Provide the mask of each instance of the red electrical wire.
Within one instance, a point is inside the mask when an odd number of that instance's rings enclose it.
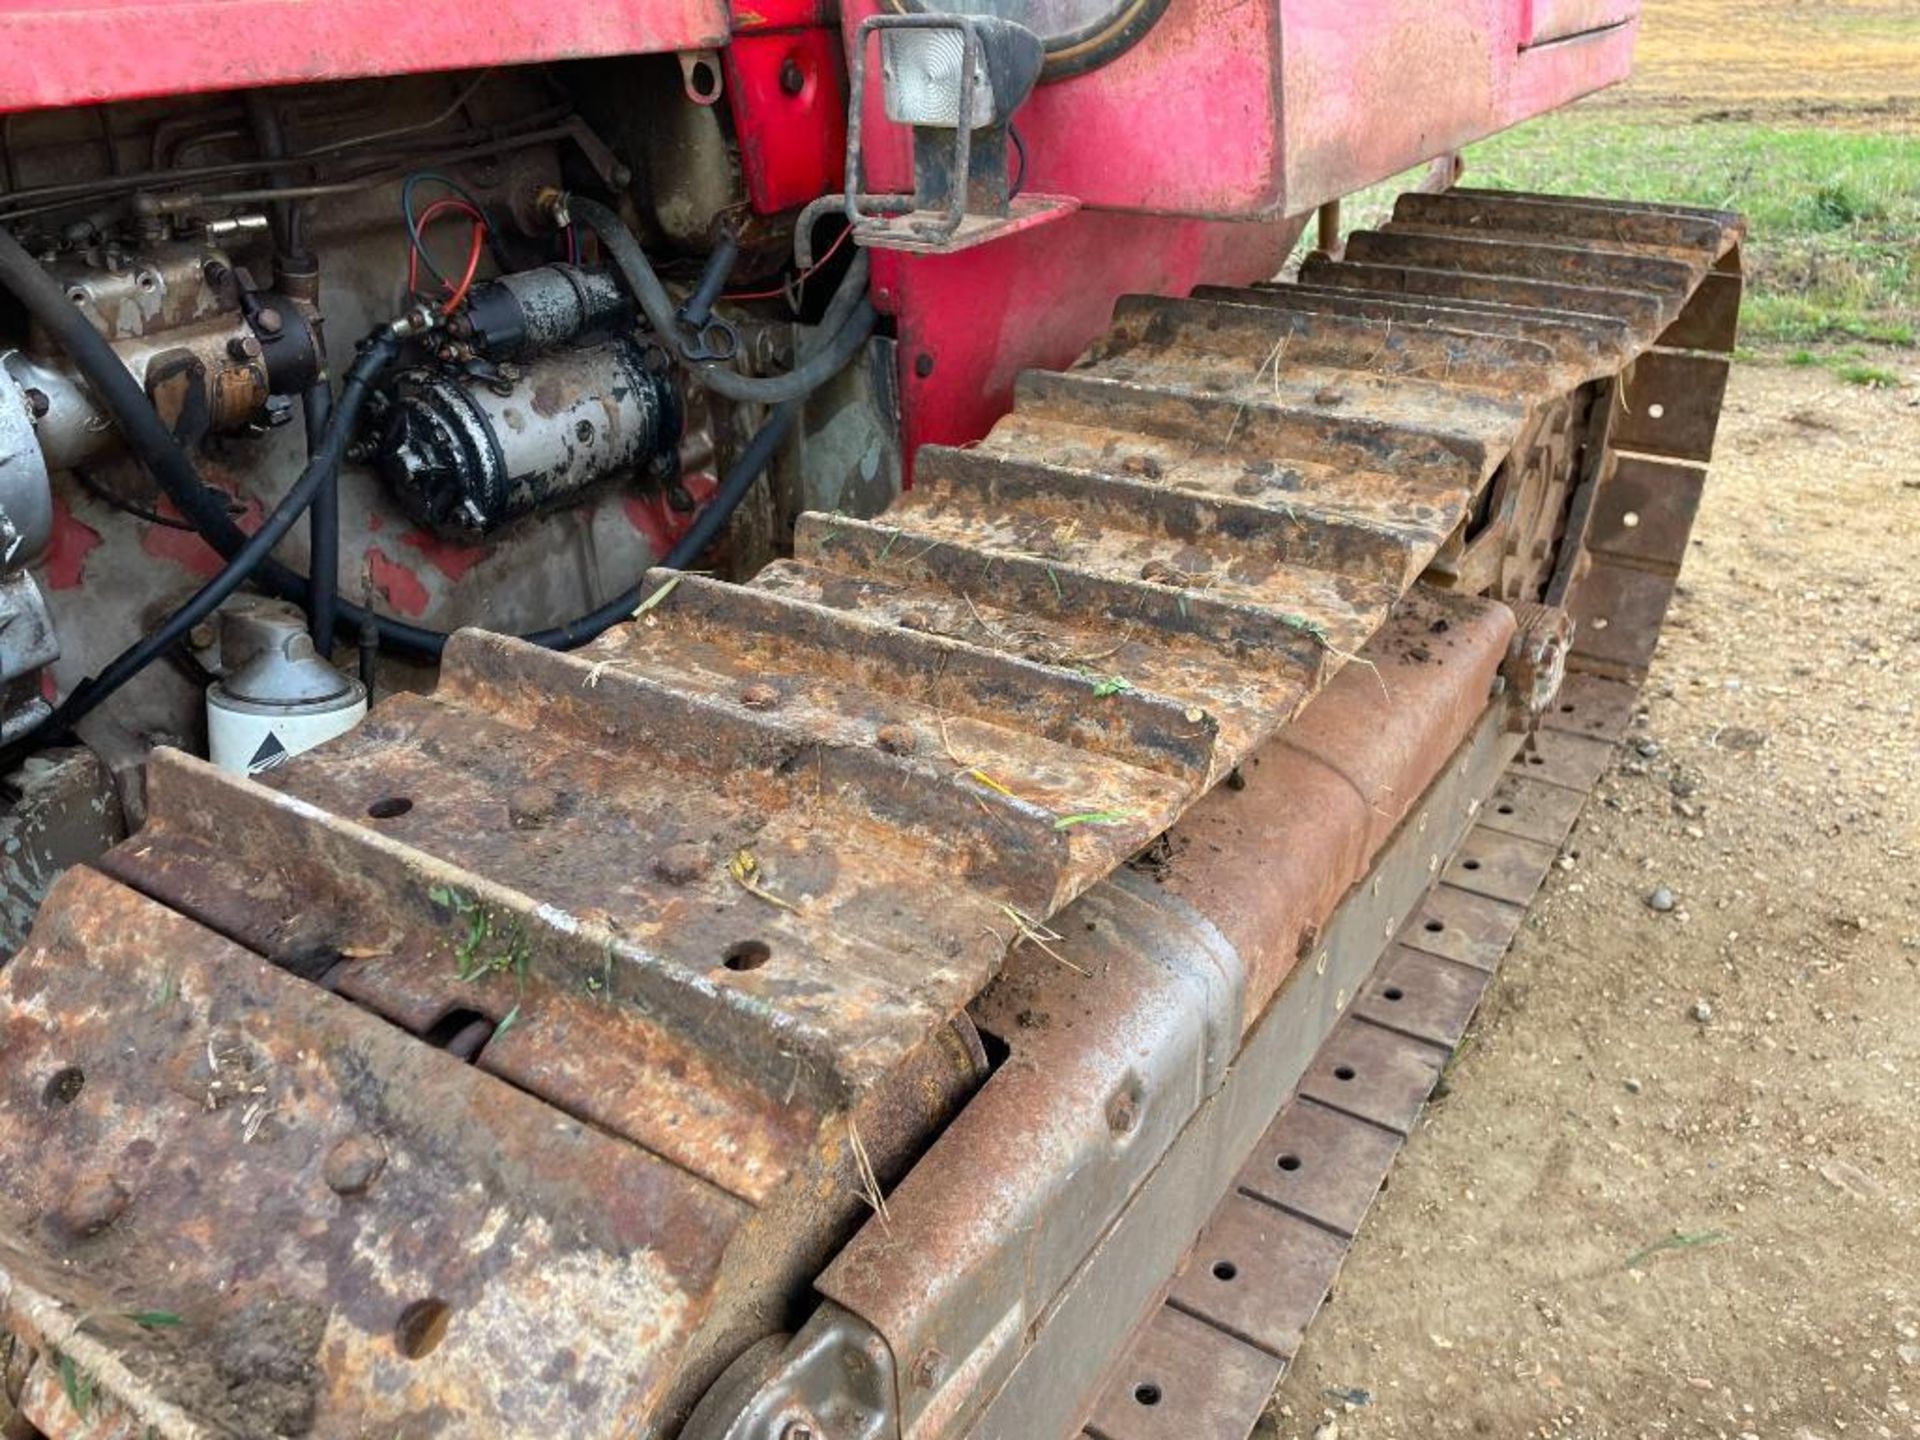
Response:
[[[795,291],[829,262],[852,234],[852,226],[847,226],[836,238],[824,253],[810,266],[790,283]],[[732,302],[749,301],[779,298],[790,293],[788,284],[769,290],[723,294],[720,299]]]
[[[465,298],[475,278],[485,246],[487,227],[483,214],[463,199],[449,197],[432,201],[420,215],[414,227],[423,239],[427,228],[438,215],[444,212],[464,213],[472,222],[471,238],[465,267],[459,283],[449,286],[450,295],[442,304],[443,313],[451,314]],[[420,253],[417,247],[410,246],[407,282],[409,293],[418,289]]]

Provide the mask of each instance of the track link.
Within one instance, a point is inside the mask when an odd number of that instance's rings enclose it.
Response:
[[[606,1324],[529,1335],[509,1369],[475,1350],[429,1373],[374,1326],[327,1362],[403,1403],[454,1392],[472,1423],[590,1432],[686,1399],[681,1355],[716,1283],[742,1284],[723,1237],[752,1220],[795,1227],[855,1170],[870,1188],[896,1148],[857,1127],[926,1057],[1016,944],[1166,828],[1307,704],[1421,576],[1480,590],[1516,566],[1574,598],[1598,478],[1618,448],[1689,457],[1717,405],[1713,361],[1672,349],[1713,346],[1741,231],[1734,216],[1692,210],[1463,191],[1402,197],[1393,222],[1304,267],[1300,284],[1123,300],[1109,334],[1067,372],[1023,375],[1013,411],[975,448],[922,450],[915,488],[874,521],[803,515],[793,554],[743,586],[667,575],[638,620],[573,656],[470,630],[450,642],[436,692],[387,698],[355,733],[255,784],[170,751],[151,762],[149,825],[100,866],[126,890],[110,923],[80,912],[105,902],[97,875],[58,893],[9,978],[68,988],[61,1009],[106,1011],[134,985],[173,979],[221,994],[243,950],[313,980],[416,1035],[461,1041],[478,1068],[521,1092],[494,1123],[528,1138],[548,1123],[582,1146],[618,1139],[647,1163],[627,1179],[681,1229],[598,1234],[593,1185],[515,1181],[519,1220],[544,1227],[489,1303],[548,1314],[555,1266],[586,1276],[569,1310],[605,1301],[611,1255],[672,1251],[667,1268],[622,1278]],[[1605,397],[1570,419],[1572,517],[1548,554],[1501,553],[1517,462],[1547,411],[1578,395]],[[583,1397],[527,1381],[575,1345],[629,1354],[635,1330],[661,1337],[627,1383]],[[400,1256],[368,1233],[340,1238],[350,1257],[378,1251],[400,1289],[433,1285],[434,1246]],[[416,1208],[468,1186],[477,1159],[464,1132],[441,1173],[421,1160]],[[219,1204],[231,1256],[298,1215]],[[259,1191],[287,1183],[242,1145],[225,1141],[205,1158]],[[287,1281],[323,1310],[352,1309],[350,1265]],[[1625,622],[1592,662],[1632,673],[1652,648]],[[129,1265],[170,1293],[213,1282],[213,1266]],[[979,1059],[961,1043],[922,1089],[962,1088]],[[437,1120],[411,1111],[388,1144],[448,1145]],[[1654,571],[1630,554],[1605,569],[1613,605]],[[750,1308],[717,1321],[716,1354],[761,1323]],[[357,1414],[363,1382],[328,1379],[324,1405]],[[819,1257],[796,1251],[751,1278],[804,1276]],[[97,929],[105,922],[155,937],[137,956]],[[342,1079],[315,1075],[348,1113],[368,1111]],[[24,1156],[28,1138],[7,1120],[0,1153]],[[175,1216],[205,1219],[204,1199],[180,1194]],[[239,947],[194,958],[207,930]],[[250,971],[254,1007],[283,992]],[[329,1022],[315,1016],[305,1042],[324,1051]],[[1636,393],[1709,398],[1635,404]]]

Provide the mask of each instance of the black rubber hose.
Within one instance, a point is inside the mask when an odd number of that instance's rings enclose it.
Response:
[[[9,755],[67,736],[74,725],[182,639],[253,575],[339,469],[359,413],[377,380],[399,353],[399,341],[383,329],[368,340],[347,373],[339,404],[302,473],[257,531],[248,537],[219,573],[150,633],[117,656],[97,675],[84,678],[48,717],[8,746]]]
[[[701,364],[679,354],[695,382],[719,395],[739,401],[774,404],[809,394],[844,367],[871,331],[856,333],[856,326],[831,322],[850,314],[855,303],[864,296],[869,263],[863,250],[841,281],[820,328],[828,336],[823,348],[782,376],[748,377],[721,363]],[[613,210],[592,200],[575,197],[569,202],[574,216],[594,231],[660,339],[681,351],[674,306],[639,243]]]
[[[338,601],[338,580],[340,547],[339,466],[335,465],[323,480],[313,499],[309,514],[310,549],[308,595],[309,627],[317,652],[330,660],[335,642]],[[303,393],[302,400],[309,464],[324,443],[332,409],[331,385],[324,377],[316,379]]]
[[[94,395],[114,419],[128,447],[181,514],[210,546],[226,560],[237,554],[249,538],[229,516],[226,497],[200,480],[190,459],[159,418],[147,396],[109,344],[66,296],[62,288],[4,227],[0,225],[0,285],[12,294],[74,363]],[[354,627],[370,619],[389,647],[427,657],[437,656],[445,637],[438,632],[378,615],[340,600],[334,605],[338,621]],[[306,606],[310,593],[306,579],[271,558],[259,566],[254,579],[268,593]]]
[[[34,258],[0,225],[0,285],[10,291],[69,356],[118,425],[127,444],[181,513],[216,551],[231,560],[249,541],[227,512],[225,497],[201,481],[191,462],[115,352]],[[796,401],[834,375],[871,335],[878,319],[864,292],[867,258],[862,253],[837,290],[821,320],[827,343],[781,381],[805,377],[809,386],[778,402]],[[692,531],[670,554],[664,568],[686,568],[734,512],[794,419],[771,416],[736,463]],[[337,624],[375,628],[385,646],[431,659],[442,653],[447,633],[392,619],[337,598],[332,607]],[[534,643],[571,649],[597,636],[640,603],[642,581],[587,615],[526,637]],[[672,307],[632,236],[612,212],[590,201],[574,201],[575,209],[592,226],[591,210],[612,228],[598,233],[613,256],[622,236],[665,310],[665,335],[672,335]],[[311,588],[307,580],[268,557],[255,565],[253,579],[270,594],[309,605]],[[686,541],[703,532],[707,539],[674,564]],[[641,286],[621,267],[646,310]],[[761,436],[778,423],[779,432],[761,448]],[[747,471],[742,463],[759,453],[758,468]]]

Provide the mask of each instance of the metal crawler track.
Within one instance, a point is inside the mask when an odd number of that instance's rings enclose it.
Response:
[[[1725,362],[1688,353],[1731,333],[1738,220],[1671,208],[1458,192],[1402,198],[1394,220],[1288,285],[1121,302],[1111,332],[1068,372],[1023,375],[1013,411],[975,448],[922,450],[916,487],[874,521],[803,515],[793,554],[743,586],[667,575],[645,615],[574,656],[468,631],[448,645],[437,691],[386,699],[356,733],[255,784],[170,752],[152,761],[148,826],[91,872],[64,881],[0,990],[19,1061],[0,1112],[0,1194],[8,1233],[25,1238],[9,1321],[43,1355],[76,1351],[137,1417],[172,1435],[233,1375],[181,1373],[183,1345],[224,1353],[203,1327],[120,1327],[106,1343],[60,1331],[57,1275],[87,1245],[141,1309],[195,1316],[230,1286],[289,1308],[302,1403],[340,1428],[433,1409],[473,1430],[597,1434],[675,1414],[819,1267],[861,1196],[884,1187],[986,1066],[963,1013],[1019,943],[1165,829],[1314,698],[1421,577],[1477,592],[1532,585],[1614,627],[1587,660],[1625,674],[1644,666],[1664,598],[1649,526],[1584,573],[1619,451],[1704,459]],[[66,1066],[115,1103],[61,1129],[33,1085]],[[1639,459],[1650,512],[1675,491],[1658,458]],[[398,1026],[472,1062],[449,1070]],[[485,1323],[447,1325],[468,1304]]]

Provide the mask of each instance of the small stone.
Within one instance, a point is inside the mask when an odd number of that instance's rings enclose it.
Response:
[[[741,704],[747,708],[758,711],[772,710],[778,706],[780,698],[777,690],[770,684],[762,682],[747,686],[741,693]]]
[[[1323,387],[1316,391],[1313,398],[1315,404],[1323,406],[1336,406],[1343,402],[1345,397],[1343,392],[1333,387]]]
[[[1654,889],[1646,898],[1645,902],[1649,908],[1657,913],[1671,913],[1676,907],[1676,897],[1669,887],[1663,885]]]
[[[1624,1085],[1628,1093],[1636,1095],[1642,1093],[1643,1083],[1637,1078],[1629,1077],[1624,1080]]]
[[[1148,478],[1160,478],[1163,472],[1160,462],[1152,456],[1140,454],[1127,456],[1122,468],[1125,472],[1144,476]]]
[[[682,842],[669,847],[656,857],[653,867],[655,875],[671,884],[684,885],[698,879],[708,868],[708,860],[705,848],[698,843]]]
[[[1634,748],[1641,757],[1651,759],[1660,755],[1662,747],[1656,740],[1649,738],[1643,738],[1635,742]]]
[[[1738,751],[1752,751],[1760,748],[1768,741],[1766,732],[1743,726],[1728,726],[1719,730],[1712,740],[1717,748]]]
[[[1691,1010],[1692,1017],[1697,1023],[1704,1024],[1710,1021],[1713,1013],[1710,1004],[1704,999],[1698,999]]]
[[[1328,1420],[1319,1425],[1312,1433],[1312,1440],[1339,1440],[1340,1431],[1337,1422],[1333,1420]]]

